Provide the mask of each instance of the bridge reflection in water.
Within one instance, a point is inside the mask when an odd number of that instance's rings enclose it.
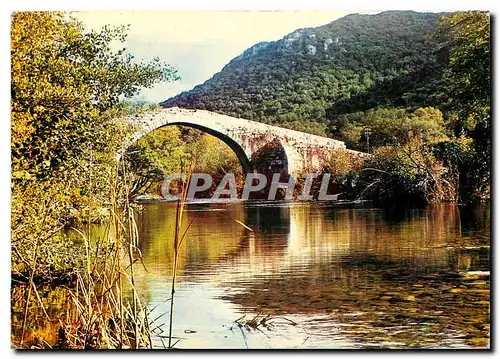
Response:
[[[425,210],[405,212],[400,218],[389,217],[381,210],[366,208],[344,208],[317,204],[248,202],[244,204],[188,205],[185,223],[192,222],[179,262],[180,285],[176,318],[180,326],[197,327],[200,331],[196,339],[184,347],[211,345],[222,347],[228,345],[226,335],[219,334],[219,340],[208,341],[201,333],[215,323],[231,322],[243,311],[297,316],[298,320],[319,336],[309,342],[312,347],[332,346],[336,347],[365,346],[389,347],[426,346],[453,347],[486,345],[489,326],[489,278],[484,276],[489,269],[489,210],[484,208],[473,214],[465,214],[453,205],[432,206]],[[169,280],[171,273],[174,212],[170,204],[148,205],[137,218],[142,241],[140,246],[148,272],[139,273],[139,287],[152,303],[160,303],[168,298]],[[248,231],[234,220],[246,223],[254,231]]]
[[[344,263],[352,259],[361,260],[363,256],[379,261],[397,261],[410,267],[438,267],[459,270],[467,270],[473,260],[467,250],[468,246],[461,246],[465,238],[460,225],[460,213],[455,206],[436,207],[429,210],[408,212],[404,219],[394,220],[386,217],[383,211],[366,208],[345,208],[316,205],[281,203],[246,203],[248,204],[188,205],[184,223],[192,222],[181,255],[179,270],[190,275],[204,275],[207,269],[216,273],[220,271],[258,273],[280,270],[309,263],[330,262],[333,257]],[[141,236],[140,248],[154,273],[167,276],[171,270],[171,255],[173,239],[174,207],[170,204],[147,205],[146,211],[138,216],[138,223]],[[240,220],[252,228],[253,232],[246,230],[234,220]],[[482,233],[483,238],[489,246],[487,233]],[[247,266],[240,270],[234,266]]]

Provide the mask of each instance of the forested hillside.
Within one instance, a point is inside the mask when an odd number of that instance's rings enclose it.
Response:
[[[321,27],[297,30],[278,41],[256,44],[234,59],[205,83],[165,101],[160,105],[203,109],[344,140],[349,148],[370,152],[375,155],[366,165],[366,169],[353,174],[356,184],[355,192],[376,198],[387,204],[403,198],[411,203],[448,200],[471,201],[488,198],[491,169],[490,65],[490,17],[488,13],[475,11],[448,13],[419,13],[411,11],[389,11],[374,15],[351,14]]]
[[[349,15],[321,27],[301,29],[287,35],[279,41],[258,43],[233,60],[205,83],[162,103],[166,107],[177,106],[187,108],[205,109],[230,115],[323,135],[331,135],[331,123],[339,113],[347,113],[382,105],[411,106],[415,107],[436,102],[433,83],[440,73],[447,58],[439,57],[435,50],[435,41],[427,35],[435,31],[438,25],[439,14],[407,11],[390,11],[375,15]]]

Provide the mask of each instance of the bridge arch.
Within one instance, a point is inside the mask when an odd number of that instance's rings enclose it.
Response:
[[[236,155],[239,160],[244,172],[249,173],[253,172],[253,166],[244,149],[240,145],[240,144],[230,137],[211,128],[203,126],[198,124],[187,122],[172,122],[156,128],[155,130],[163,127],[170,126],[183,126],[193,128],[209,134],[217,138],[227,144]],[[138,140],[143,136],[153,131],[149,131],[149,132],[141,134],[141,136],[137,138],[134,138],[134,142]]]
[[[286,165],[284,171],[288,174],[297,174],[306,168],[308,163],[317,163],[321,165],[319,159],[333,149],[345,149],[344,142],[328,138],[239,118],[232,117],[203,110],[195,110],[175,108],[165,108],[135,114],[127,117],[127,121],[137,129],[128,143],[124,144],[126,148],[146,134],[164,126],[177,125],[192,127],[212,135],[226,143],[237,155],[245,172],[253,172],[255,168],[253,159],[263,146],[273,141],[279,143],[286,155]]]

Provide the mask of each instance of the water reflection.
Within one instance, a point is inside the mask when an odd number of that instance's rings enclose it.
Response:
[[[176,300],[176,329],[178,333],[189,332],[180,343],[181,347],[364,347],[483,347],[488,345],[489,321],[489,256],[490,228],[489,208],[461,209],[452,205],[443,205],[402,213],[397,220],[378,209],[335,207],[317,204],[299,204],[250,202],[243,204],[211,205],[189,205],[184,223],[192,223],[180,258],[180,285]],[[174,212],[171,204],[147,205],[137,218],[141,237],[140,249],[147,269],[139,273],[139,286],[152,307],[157,306],[157,312],[166,312],[172,263]],[[293,317],[300,327],[287,328],[262,335],[256,332],[244,338],[227,328],[242,312],[278,314]],[[237,223],[235,218],[253,229],[249,231]]]

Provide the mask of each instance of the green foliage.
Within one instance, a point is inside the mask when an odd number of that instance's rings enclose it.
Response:
[[[92,207],[109,203],[111,183],[116,169],[116,154],[123,144],[123,139],[133,131],[119,117],[132,111],[123,101],[137,93],[143,87],[151,87],[155,82],[175,80],[177,76],[175,70],[157,60],[148,63],[136,62],[126,50],[112,51],[110,45],[125,41],[125,28],[105,28],[85,34],[82,24],[62,13],[52,12],[17,12],[12,15],[11,34],[11,148],[12,170],[12,242],[15,249],[14,264],[32,260],[25,249],[41,246],[72,218]]]
[[[166,107],[174,106],[204,109],[321,135],[325,135],[331,108],[386,81],[413,73],[431,62],[436,62],[436,55],[430,50],[429,41],[424,35],[435,30],[438,23],[438,14],[390,11],[375,15],[350,15],[318,28],[299,29],[278,41],[256,44],[234,59],[205,83],[162,103]]]
[[[390,146],[377,148],[373,157],[364,162],[362,170],[351,173],[350,178],[345,187],[345,191],[356,194],[356,198],[372,200],[379,204],[390,207],[422,206],[432,201],[452,200],[455,194],[454,189],[447,179],[447,170],[433,155],[427,146],[421,140],[415,139],[404,145],[396,147]]]
[[[431,162],[445,166],[439,176],[433,176],[433,182],[447,188],[447,192],[440,196],[436,196],[433,190],[429,192],[433,196],[418,196],[425,202],[439,198],[464,202],[483,200],[490,196],[491,161],[490,77],[490,30],[488,13],[471,11],[455,13],[443,17],[438,29],[432,36],[437,42],[435,53],[446,61],[439,72],[439,77],[429,83],[431,91],[424,103],[432,103],[443,111],[444,117],[435,109],[417,110],[408,123],[418,128],[419,137],[425,144],[419,151],[423,155],[430,149],[434,155]],[[373,145],[397,145],[397,149],[402,150],[406,141],[416,133],[401,122],[400,128],[391,126],[389,113],[386,113],[385,120],[375,122],[377,128],[376,135],[370,137]],[[374,126],[373,122],[366,119],[381,109],[377,109],[364,112],[338,116],[332,123],[332,133],[344,138],[356,148],[356,142],[353,132],[362,126]],[[393,198],[404,198],[415,195],[414,188],[423,188],[415,178],[396,175],[400,180],[398,190],[407,189]],[[395,170],[390,161],[378,168],[383,169],[387,167],[392,175],[402,173]],[[330,112],[338,114],[350,107],[343,105]],[[392,133],[396,141],[387,141]],[[447,139],[443,131],[443,123],[447,130]],[[351,101],[350,106],[363,103]],[[387,98],[392,98],[393,92],[389,91]],[[393,101],[394,105],[409,105]],[[372,99],[376,93],[368,91]],[[404,94],[408,98],[416,98],[412,95]],[[383,110],[395,112],[405,110]],[[402,167],[405,161],[399,161]]]
[[[361,133],[365,129],[370,129],[369,140],[371,147],[385,146],[390,145],[402,145],[406,144],[415,138],[428,142],[437,141],[446,137],[442,113],[437,109],[430,107],[428,108],[420,108],[414,111],[410,111],[403,109],[385,108],[381,108],[340,116],[336,121],[332,123],[332,132],[335,137],[346,142],[351,148],[355,148],[361,150],[366,150],[366,136]]]
[[[277,41],[256,44],[234,59],[210,79],[192,90],[165,101],[160,105],[205,109],[226,114],[344,140],[349,148],[367,151],[367,138],[360,133],[368,127],[371,131],[369,142],[372,149],[383,146],[393,146],[396,152],[415,141],[423,142],[419,151],[428,151],[434,147],[436,157],[432,160],[447,165],[445,179],[458,193],[423,196],[425,200],[443,198],[466,201],[488,198],[491,172],[490,65],[490,22],[488,13],[474,11],[437,14],[406,11],[391,11],[373,15],[350,15],[323,26],[298,30]],[[457,162],[452,152],[444,149],[465,142],[469,143],[461,153],[464,159]],[[398,176],[405,184],[411,177]],[[395,169],[394,173],[407,173]]]
[[[457,113],[453,123],[456,134],[471,134],[477,127],[486,128],[490,127],[490,82],[491,75],[490,52],[490,18],[487,12],[470,11],[454,13],[444,18],[440,26],[438,34],[442,40],[442,46],[450,47],[449,67],[446,76],[450,87],[449,91],[452,95],[452,101],[450,109]]]
[[[161,183],[165,177],[173,173],[182,173],[187,174],[192,163],[194,172],[211,174],[214,183],[209,194],[215,190],[216,186],[225,174],[230,172],[234,173],[238,183],[242,184],[244,180],[242,167],[235,153],[223,142],[212,136],[188,127],[167,126],[151,132],[139,140],[136,145],[129,148],[125,155],[127,166],[127,173],[133,184],[131,195],[135,196],[139,194],[152,193],[159,195]]]
[[[142,87],[149,87],[159,81],[167,81],[175,78],[175,72],[169,67],[156,60],[149,63],[135,63],[131,55],[122,50],[113,53],[109,48],[112,42],[125,40],[124,28],[105,28],[99,32],[83,33],[83,25],[74,20],[67,20],[63,14],[47,12],[19,12],[12,15],[11,48],[11,60],[12,160],[14,179],[35,177],[41,179],[48,178],[75,165],[74,158],[89,156],[89,151],[106,151],[113,142],[113,132],[108,130],[116,125],[114,118],[120,108],[120,97],[132,97]]]
[[[491,115],[490,111],[491,93],[490,30],[490,16],[487,12],[470,11],[461,13],[454,13],[444,19],[441,25],[439,34],[443,40],[443,45],[451,48],[449,67],[446,74],[446,78],[452,98],[449,108],[449,126],[457,136],[466,136],[472,139],[473,143],[465,162],[460,168],[460,194],[463,202],[482,200],[488,197],[491,177]]]
[[[490,196],[490,182],[489,173],[491,164],[490,153],[480,152],[476,147],[473,139],[466,137],[461,137],[436,143],[431,147],[434,155],[438,159],[445,165],[449,173],[449,181],[453,184],[456,189],[456,193],[455,198],[463,202],[475,202],[484,200]]]

